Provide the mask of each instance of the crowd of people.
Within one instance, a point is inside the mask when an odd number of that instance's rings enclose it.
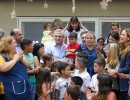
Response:
[[[56,19],[51,23],[45,23],[44,28],[42,40],[37,43],[33,43],[33,40],[28,39],[25,37],[23,37],[23,34],[20,29],[16,28],[12,29],[9,36],[4,36],[4,31],[0,28],[0,100],[130,100],[130,45],[130,29],[126,28],[122,30],[119,23],[115,22],[111,24],[111,28],[110,33],[106,39],[102,38],[102,37],[96,40],[94,33],[88,29],[79,21],[77,17],[72,17],[64,29],[62,26],[62,22],[60,19]]]

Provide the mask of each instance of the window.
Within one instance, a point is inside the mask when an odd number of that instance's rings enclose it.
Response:
[[[28,38],[35,41],[39,41],[40,42],[43,35],[43,30],[44,32],[43,27],[45,22],[53,22],[55,18],[56,19],[60,19],[63,23],[63,27],[65,27],[67,23],[67,21],[68,23],[71,17],[17,17],[17,27],[21,29],[24,34],[24,37]],[[97,39],[101,37],[106,38],[110,32],[111,30],[111,22],[119,22],[122,28],[126,28],[130,27],[130,18],[122,17],[78,17],[79,21],[81,21],[85,27],[89,29],[91,31],[95,32],[96,38]]]
[[[63,27],[65,27],[67,23],[68,21],[69,23],[70,17],[18,17],[17,20],[17,27],[21,29],[24,34],[24,37],[28,38],[35,41],[39,41],[40,42],[42,38],[43,34],[43,27],[45,22],[53,22],[55,18],[56,19],[60,19],[63,23]],[[83,25],[85,26],[92,31],[96,32],[95,31],[95,20],[93,19],[86,18],[82,17],[78,17],[81,22],[82,20]]]

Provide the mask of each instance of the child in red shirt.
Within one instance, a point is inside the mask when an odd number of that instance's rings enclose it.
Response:
[[[70,45],[69,43],[66,49],[66,54],[67,58],[69,58],[73,61],[71,62],[75,62],[75,58],[76,50],[78,49],[79,45],[77,42],[77,34],[73,32],[69,35],[69,39]]]

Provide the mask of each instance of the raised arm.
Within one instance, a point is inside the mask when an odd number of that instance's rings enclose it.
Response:
[[[13,59],[7,62],[6,63],[4,59],[0,54],[0,60],[1,58],[0,65],[0,72],[6,72],[13,68],[13,67],[19,59],[21,57],[17,54],[15,54]]]
[[[80,23],[80,27],[85,31],[88,32],[89,30],[83,25],[81,21],[78,23]]]
[[[67,30],[70,23],[68,22],[66,26],[62,31],[63,35],[66,30]]]

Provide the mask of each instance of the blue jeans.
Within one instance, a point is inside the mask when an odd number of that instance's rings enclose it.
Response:
[[[29,100],[35,100],[36,87],[36,83],[30,83],[30,92],[31,94]]]

